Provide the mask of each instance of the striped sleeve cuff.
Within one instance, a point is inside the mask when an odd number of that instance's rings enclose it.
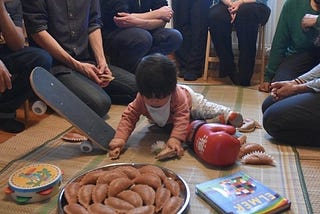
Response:
[[[299,84],[303,84],[307,82],[299,78],[297,78],[293,80],[296,82],[294,83]]]

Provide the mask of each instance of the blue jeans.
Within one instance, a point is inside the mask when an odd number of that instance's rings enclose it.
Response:
[[[272,98],[271,96],[267,97],[262,106],[263,118],[263,125],[268,134],[270,134],[277,142],[295,145],[299,145],[320,146],[320,94],[318,93],[304,93],[285,98],[276,102]]]
[[[297,145],[308,145],[315,146],[320,145],[320,137],[319,133],[320,121],[320,93],[304,93],[285,98],[285,99],[276,102],[273,100],[271,96],[267,97],[262,105],[263,119],[263,125],[266,131],[273,137],[280,142]],[[292,55],[285,58],[280,65],[274,77],[274,81],[282,81],[294,79],[310,70],[320,62],[320,54],[318,49],[314,49],[309,51]]]
[[[115,78],[106,88],[102,88],[97,84],[93,81],[82,74],[74,70],[63,65],[56,65],[52,67],[51,71],[60,81],[93,110],[100,116],[103,117],[107,114],[110,108],[112,103],[119,104],[127,104],[134,100],[137,92],[137,88],[135,82],[135,76],[127,71],[117,67],[113,66],[109,66]]]
[[[103,89],[107,92],[111,98],[113,104],[117,104],[126,105],[133,101],[135,98],[138,91],[136,84],[135,75],[119,67],[115,66],[109,65],[109,67],[111,70],[115,79],[106,87]]]
[[[277,70],[273,81],[279,81],[290,80],[294,79],[307,72],[320,63],[320,48],[316,48],[305,52],[295,54],[287,57],[282,61]]]
[[[105,52],[108,57],[110,64],[123,68],[131,72],[131,73],[135,73],[135,70],[138,64],[143,57],[149,54],[156,53],[161,53],[166,55],[175,51],[179,48],[182,42],[182,36],[180,32],[174,29],[166,28],[160,28],[153,30],[149,31],[141,28],[136,28],[120,28],[109,33],[103,33],[104,44],[104,48]]]
[[[4,46],[0,46],[0,58],[6,66],[12,76],[12,90],[7,90],[3,93],[0,93],[0,113],[13,113],[19,108],[32,92],[29,79],[30,74],[33,69],[38,66],[49,70],[51,66],[52,60],[51,56],[45,51],[41,49],[32,47],[26,47],[19,51],[13,52]]]

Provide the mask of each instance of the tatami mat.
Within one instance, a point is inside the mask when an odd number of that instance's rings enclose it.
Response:
[[[242,170],[291,200],[292,204],[291,209],[286,213],[307,213],[320,210],[320,206],[317,198],[318,183],[312,181],[311,176],[320,175],[318,161],[300,161],[297,154],[291,146],[281,146],[270,143],[269,138],[263,129],[257,129],[253,132],[248,134],[248,142],[255,142],[263,144],[267,152],[275,158],[277,166],[245,165],[238,163],[228,168],[215,168],[205,164],[195,156],[191,149],[187,149],[184,156],[180,159],[158,162],[150,150],[152,144],[158,140],[166,140],[168,136],[168,131],[151,125],[142,117],[135,131],[127,143],[128,149],[117,161],[111,161],[103,151],[96,149],[91,153],[87,154],[80,151],[79,144],[64,142],[60,137],[71,128],[70,124],[60,117],[53,115],[30,129],[0,145],[0,158],[1,162],[0,181],[0,188],[4,189],[7,185],[8,178],[14,171],[23,166],[37,162],[48,163],[56,165],[64,171],[62,186],[75,176],[87,170],[113,163],[150,163],[165,167],[174,171],[186,181],[190,189],[191,194],[190,205],[187,213],[200,213],[207,214],[216,212],[207,203],[195,195],[195,184]],[[205,95],[208,99],[235,109],[242,112],[245,117],[254,119],[261,123],[261,103],[266,95],[253,89],[229,86],[204,86],[192,85],[195,90]],[[49,200],[41,203],[18,205],[2,192],[0,207],[0,213],[4,212],[9,214],[24,213],[57,213],[57,195]],[[125,107],[121,106],[113,106],[106,121],[115,128]]]

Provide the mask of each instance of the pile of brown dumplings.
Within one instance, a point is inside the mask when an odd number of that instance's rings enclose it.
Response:
[[[145,214],[162,213],[169,214],[178,212],[184,203],[182,191],[182,182],[170,174],[164,172],[161,168],[154,165],[144,165],[138,166],[122,165],[104,168],[101,168],[87,173],[76,180],[66,185],[64,192],[64,196],[67,203],[63,208],[64,212],[68,214],[75,213],[73,214],[92,213],[120,214],[124,213],[129,214],[134,213]]]

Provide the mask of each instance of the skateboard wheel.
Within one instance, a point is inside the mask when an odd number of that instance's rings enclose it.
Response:
[[[83,141],[80,146],[81,151],[85,153],[89,153],[93,151],[93,146],[91,142],[87,141]]]
[[[47,105],[43,102],[39,100],[35,102],[34,102],[32,106],[32,110],[34,114],[35,113],[37,115],[41,115],[45,114],[45,113],[47,110]]]

